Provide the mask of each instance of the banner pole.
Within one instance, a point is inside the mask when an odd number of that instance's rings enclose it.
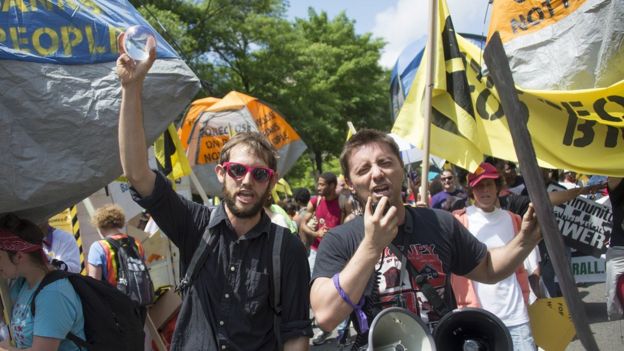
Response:
[[[205,205],[209,205],[209,200],[207,195],[203,187],[199,181],[193,170],[191,168],[191,172],[189,175],[192,182],[196,190],[197,190]]]
[[[484,59],[490,71],[490,76],[500,97],[501,105],[507,118],[514,146],[519,162],[522,166],[525,183],[538,220],[546,247],[553,264],[556,275],[578,337],[585,349],[589,351],[595,351],[599,350],[592,331],[587,321],[587,317],[583,302],[577,289],[570,265],[565,254],[565,246],[553,213],[553,208],[545,189],[546,189],[542,175],[538,165],[534,146],[527,125],[529,117],[529,111],[519,101],[507,55],[504,49],[499,33],[495,32],[491,37],[484,51]]]
[[[434,77],[436,50],[436,42],[435,37],[436,33],[437,7],[438,0],[430,0],[429,13],[429,30],[427,44],[427,56],[426,81],[424,103],[423,147],[423,154],[421,178],[420,201],[428,204],[428,179],[430,151],[430,135],[432,107],[433,75]]]

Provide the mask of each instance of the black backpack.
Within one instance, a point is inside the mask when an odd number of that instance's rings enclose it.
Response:
[[[70,332],[66,335],[66,339],[70,340],[83,349],[91,351],[131,351],[144,350],[144,341],[145,335],[143,329],[142,307],[107,282],[102,281],[78,274],[55,270],[50,272],[46,275],[33,294],[31,302],[31,312],[34,319],[36,311],[35,306],[36,296],[45,286],[57,280],[67,278],[80,298],[83,310],[84,321],[85,341]]]
[[[134,239],[130,236],[120,239],[105,238],[114,251],[117,267],[117,288],[139,304],[139,305],[144,306],[152,304],[154,300],[154,287],[147,266],[138,251]]]

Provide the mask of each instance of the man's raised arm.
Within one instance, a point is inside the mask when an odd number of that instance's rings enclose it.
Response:
[[[118,38],[118,44],[120,55],[117,61],[116,69],[122,88],[122,98],[120,111],[118,135],[121,162],[124,174],[130,183],[142,197],[150,195],[154,188],[155,174],[149,167],[147,156],[147,148],[143,123],[142,96],[143,82],[146,75],[156,58],[155,44],[150,51],[149,58],[144,61],[136,61],[130,58],[125,52],[122,45],[124,34],[122,33]]]

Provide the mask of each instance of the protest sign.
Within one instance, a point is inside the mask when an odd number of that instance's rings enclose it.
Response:
[[[558,225],[560,231],[567,245],[584,253],[595,257],[599,257],[606,252],[608,241],[610,237],[612,228],[613,216],[611,209],[608,207],[582,197],[578,197],[565,203],[554,207],[554,212]],[[549,184],[548,191],[556,191],[561,188]]]
[[[529,306],[528,311],[533,335],[535,342],[541,349],[551,351],[564,351],[576,333],[574,326],[570,319],[570,313],[564,300],[561,296],[556,298],[539,299],[534,303]]]
[[[518,86],[529,89],[564,90],[588,89],[609,86],[622,80],[624,73],[624,53],[621,49],[621,44],[624,37],[624,2],[607,0],[496,0],[493,5],[488,38],[499,32],[513,72],[514,80]]]
[[[119,54],[116,37],[127,27],[138,24],[150,28],[149,24],[127,0],[8,0],[0,3],[0,81],[10,82],[10,89],[4,89],[0,99],[0,155],[0,212],[15,212],[24,217],[37,220],[55,213],[82,200],[122,174],[118,153],[117,132],[121,93],[120,85],[115,72],[116,60]],[[157,58],[145,81],[143,92],[146,139],[151,144],[184,109],[199,89],[199,81],[195,75],[167,42],[152,28],[157,40]]]
[[[182,123],[179,133],[181,142],[186,151],[189,161],[201,184],[209,195],[220,195],[222,191],[222,186],[213,170],[218,162],[223,145],[234,135],[241,132],[257,132],[263,134],[278,152],[277,167],[276,171],[280,176],[286,174],[307,147],[301,138],[284,116],[264,102],[254,97],[233,90],[221,99],[211,98],[206,98],[194,101],[188,111]]]
[[[573,256],[571,259],[571,270],[577,284],[580,283],[604,283],[606,278],[605,272],[606,270],[606,261],[604,257],[597,258],[592,256]]]

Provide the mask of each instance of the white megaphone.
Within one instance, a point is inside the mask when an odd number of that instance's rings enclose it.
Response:
[[[475,308],[465,308],[461,310],[457,309],[445,315],[440,321],[434,332],[435,344],[439,350],[488,351],[502,351],[513,350],[513,346],[510,334],[507,328],[500,319],[490,312],[483,309]]]
[[[368,351],[405,351],[410,350],[435,351],[436,348],[433,337],[429,331],[428,327],[423,323],[419,317],[404,308],[393,307],[384,310],[375,317],[370,328],[368,338]]]

